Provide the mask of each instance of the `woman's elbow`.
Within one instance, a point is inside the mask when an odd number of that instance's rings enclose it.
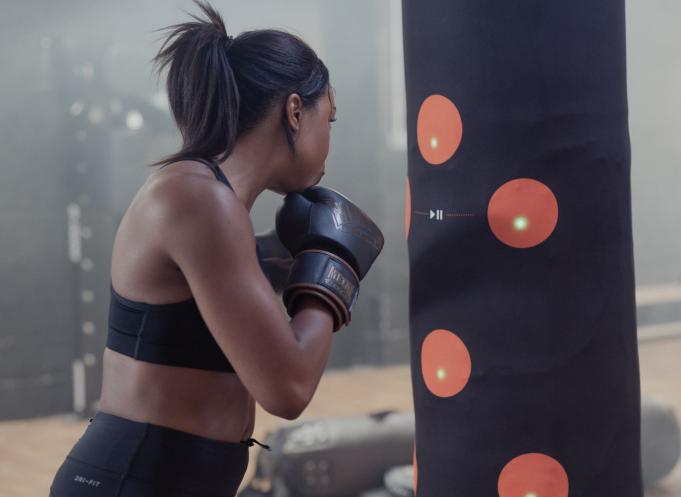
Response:
[[[288,420],[295,420],[302,414],[308,405],[311,399],[299,389],[295,388],[291,388],[286,396],[278,400],[277,402],[262,406],[266,411],[275,416]]]

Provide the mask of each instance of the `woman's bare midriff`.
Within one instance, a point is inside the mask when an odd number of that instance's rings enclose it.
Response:
[[[103,357],[103,369],[102,392],[99,404],[99,410],[137,421],[148,422],[223,441],[238,441],[248,439],[253,433],[255,417],[255,401],[234,373],[219,372],[154,364],[136,360],[105,347]]]
[[[235,373],[171,366],[140,361],[105,347],[103,354],[103,376],[99,410],[133,420],[155,424],[222,441],[237,442],[249,438],[253,433],[255,418],[255,401]],[[144,221],[144,213],[151,208],[144,192],[160,174],[177,174],[188,173],[215,176],[204,166],[192,166],[177,163],[171,166],[174,170],[153,173],[138,193],[121,221],[113,246],[111,273],[113,286],[118,293],[129,299],[152,303],[167,303],[178,302],[191,298],[191,292],[180,270],[171,263],[163,252],[163,240],[154,239]]]

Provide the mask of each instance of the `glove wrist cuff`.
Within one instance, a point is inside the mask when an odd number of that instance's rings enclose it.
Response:
[[[317,294],[334,309],[335,323],[334,328],[337,329],[349,323],[351,318],[351,310],[357,300],[359,291],[359,278],[351,266],[341,258],[330,252],[316,249],[309,249],[301,252],[296,255],[289,274],[287,286],[283,295],[283,302],[290,314],[293,310],[296,298],[302,293],[310,293]]]

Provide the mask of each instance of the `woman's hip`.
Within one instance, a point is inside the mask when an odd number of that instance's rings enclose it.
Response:
[[[158,495],[184,497],[195,495],[205,497],[230,497],[235,495],[248,465],[248,445],[240,442],[224,442],[153,424],[140,422],[98,411],[92,419],[85,432],[69,452],[56,474],[50,489],[52,497],[76,497],[80,496],[113,497],[137,496],[142,497]]]

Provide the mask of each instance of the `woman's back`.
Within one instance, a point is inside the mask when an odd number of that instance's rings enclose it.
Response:
[[[140,361],[106,348],[104,352],[102,390],[99,409],[135,420],[155,423],[211,438],[228,441],[238,441],[251,436],[254,427],[255,402],[235,373],[173,366]],[[178,188],[226,189],[206,165],[196,161],[180,161],[152,173],[133,199],[120,224],[114,240],[111,267],[111,283],[117,293],[132,301],[154,304],[181,303],[193,297],[184,275],[168,255],[168,240],[163,240],[163,211],[167,211],[174,198],[173,192]],[[244,215],[243,209],[237,208],[228,213],[215,212],[216,216]]]

